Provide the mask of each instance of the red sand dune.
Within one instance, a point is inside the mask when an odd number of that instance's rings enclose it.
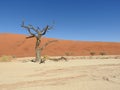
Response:
[[[96,56],[97,55],[101,52],[103,52],[107,54],[108,55],[120,55],[120,43],[106,42],[95,42],[79,41],[63,40],[59,40],[56,42],[52,43],[49,45],[43,50],[42,55],[50,55],[54,56],[65,55],[71,55],[75,56],[80,55],[78,56],[85,55],[90,55],[90,52],[95,52]],[[18,57],[29,56],[35,56],[35,38],[28,39],[27,40],[25,35],[15,34],[0,34],[0,56],[5,55],[10,55]],[[41,46],[42,44],[50,40],[54,40],[50,38],[44,38],[46,37],[42,38]]]

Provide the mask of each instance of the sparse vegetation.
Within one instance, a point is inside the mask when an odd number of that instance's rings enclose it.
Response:
[[[96,54],[95,52],[90,52],[90,56],[91,54],[92,56]]]
[[[41,58],[42,59],[42,63],[46,63],[45,62],[48,58],[49,60],[49,56],[46,55]]]
[[[50,58],[48,55],[44,55],[42,58],[46,59],[46,60]]]
[[[103,55],[107,55],[105,54],[107,53],[103,52],[98,53],[103,56]]]
[[[14,56],[13,54],[12,58],[16,58],[15,54]]]
[[[14,58],[12,56],[8,56],[4,55],[0,57],[0,62],[9,62]]]
[[[92,56],[67,56],[66,55],[67,59],[71,60],[80,59],[84,59],[82,60],[87,59],[120,59],[120,55],[105,55],[103,56],[99,55],[96,55]]]
[[[65,55],[68,56],[72,56],[73,54],[73,52],[65,52]]]

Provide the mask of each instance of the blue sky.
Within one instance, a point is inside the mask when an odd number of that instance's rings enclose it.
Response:
[[[31,24],[35,26],[35,27],[40,26],[38,27],[43,28],[46,24],[52,25],[53,21],[55,22],[53,30],[49,31],[46,35],[46,37],[62,39],[73,40],[92,41],[101,41],[116,42],[120,42],[120,0],[0,0],[0,33],[11,33],[24,34],[28,34],[28,32],[24,29],[20,27],[21,23],[23,19],[25,20],[25,24]]]

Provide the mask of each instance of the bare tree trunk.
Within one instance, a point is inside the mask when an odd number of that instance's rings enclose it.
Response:
[[[36,57],[35,62],[41,62],[41,53],[39,48],[36,48]]]
[[[41,52],[49,43],[45,44],[42,48],[39,48],[39,46],[41,42],[41,38],[42,36],[45,35],[48,30],[52,29],[52,26],[49,26],[47,25],[45,28],[42,29],[42,30],[38,27],[37,28],[34,28],[32,25],[28,25],[28,26],[26,26],[24,25],[24,21],[22,23],[21,27],[23,27],[24,28],[27,29],[30,35],[30,36],[26,37],[28,39],[28,38],[32,38],[35,37],[36,38],[36,46],[35,46],[36,58],[35,58],[34,62],[40,62],[41,63],[45,62],[41,59]],[[51,42],[50,43],[51,43]]]
[[[40,51],[41,51],[39,47],[40,44],[40,40],[37,38],[35,49],[36,53],[36,57],[35,62],[41,62],[41,56]]]
[[[39,62],[40,64],[45,62],[46,61],[42,60],[41,55],[42,50],[48,45],[51,43],[56,42],[58,40],[54,40],[46,42],[40,49],[39,45],[41,41],[38,39],[36,43],[36,50],[35,48],[36,52],[36,57],[35,62]]]

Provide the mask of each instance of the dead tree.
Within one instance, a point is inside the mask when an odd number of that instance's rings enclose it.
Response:
[[[41,42],[41,37],[46,34],[47,31],[53,28],[52,27],[52,26],[47,25],[46,27],[41,30],[39,27],[36,28],[31,25],[26,26],[25,27],[24,22],[23,20],[21,27],[22,27],[26,29],[27,29],[28,33],[29,31],[30,36],[25,37],[28,38],[26,39],[35,37],[36,39],[36,43],[35,47],[36,57],[34,61],[34,62],[38,62],[42,63],[41,55],[41,51],[49,44],[57,40],[49,41],[44,45],[42,46],[44,47],[39,48],[39,46]]]

